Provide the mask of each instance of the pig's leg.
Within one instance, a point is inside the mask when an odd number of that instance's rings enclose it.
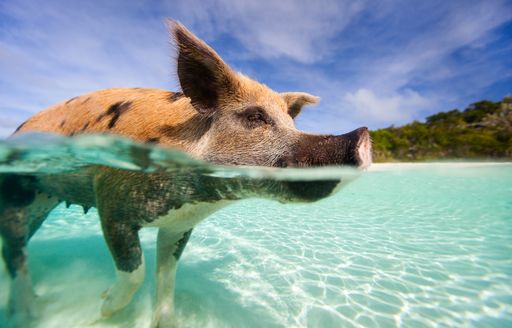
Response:
[[[174,297],[175,281],[178,261],[187,243],[192,232],[192,229],[185,232],[177,232],[164,228],[160,228],[158,233],[157,244],[157,283],[156,306],[153,318],[152,327],[174,327],[176,320],[174,314]]]
[[[8,303],[7,314],[9,321],[9,326],[14,327],[21,327],[28,324],[31,319],[34,315],[33,304],[35,296],[33,292],[32,283],[28,270],[27,263],[28,221],[27,223],[26,209],[22,208],[10,208],[3,211],[0,221],[0,231],[3,243],[2,248],[2,255],[6,265],[7,271],[11,279],[10,293]]]
[[[35,294],[34,294],[27,264],[27,245],[30,238],[50,212],[58,203],[57,199],[42,193],[37,194],[31,185],[32,178],[14,175],[0,176],[0,234],[2,238],[2,254],[11,282],[10,292],[7,311],[9,327],[26,327],[32,318],[36,316],[34,305]]]
[[[144,259],[138,234],[139,228],[125,223],[117,218],[113,218],[108,213],[104,213],[99,207],[99,212],[104,236],[116,266],[116,283],[103,293],[104,301],[101,310],[102,317],[108,317],[127,306],[142,283],[144,279],[145,272]]]

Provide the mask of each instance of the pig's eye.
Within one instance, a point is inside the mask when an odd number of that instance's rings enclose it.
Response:
[[[247,115],[247,120],[251,122],[255,122],[262,121],[264,122],[265,120],[262,114],[260,113],[255,113],[248,116]]]
[[[272,123],[272,121],[266,113],[263,108],[256,106],[251,106],[244,111],[240,114],[244,125],[250,128],[254,128],[263,125]]]

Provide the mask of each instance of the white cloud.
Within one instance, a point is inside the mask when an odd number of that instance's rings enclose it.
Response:
[[[438,88],[434,91],[420,92],[408,86],[412,83],[426,81],[440,86],[443,82],[471,71],[472,67],[465,67],[463,71],[460,66],[456,67],[448,58],[457,50],[463,47],[481,47],[492,38],[490,34],[494,29],[512,18],[511,6],[504,1],[487,1],[485,2],[469,2],[465,5],[453,5],[440,11],[437,22],[428,24],[428,29],[416,34],[410,34],[412,38],[401,46],[394,45],[386,55],[366,58],[354,68],[359,71],[354,80],[340,86],[344,96],[329,105],[357,125],[368,125],[372,128],[404,124],[414,119],[422,119],[425,114],[449,109],[461,100],[461,95],[450,93],[455,90]],[[476,81],[469,82],[466,76],[467,85],[482,87],[489,85],[496,79],[487,72],[497,70],[492,64],[486,68],[480,67],[472,73]]]
[[[362,71],[367,67],[371,67],[358,83],[359,87],[379,90],[391,93],[404,87],[413,80],[430,79],[445,79],[460,73],[446,65],[447,57],[460,48],[474,45],[480,47],[489,39],[489,33],[494,29],[512,18],[512,6],[506,2],[498,0],[490,1],[469,1],[464,4],[451,4],[439,12],[429,13],[431,17],[427,16],[423,19],[437,18],[436,23],[429,23],[427,28],[422,31],[410,35],[410,40],[399,46],[395,45],[387,55],[373,58],[361,65]]]
[[[383,124],[404,123],[409,121],[414,118],[417,111],[427,108],[431,105],[431,102],[413,90],[408,90],[386,95],[379,95],[371,90],[362,88],[353,93],[347,93],[344,98],[348,106],[353,109],[352,115],[357,119],[366,120],[375,124]]]
[[[328,54],[333,49],[332,38],[344,29],[354,16],[363,9],[362,1],[344,1],[330,0],[308,1],[284,0],[279,1],[271,0],[252,1],[248,0],[219,0],[210,2],[196,1],[187,1],[181,8],[179,16],[189,25],[194,27],[202,34],[214,34],[227,33],[243,44],[252,58],[260,58],[271,59],[283,57],[306,63],[318,61]]]

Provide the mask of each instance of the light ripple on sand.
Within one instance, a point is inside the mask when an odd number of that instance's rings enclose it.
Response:
[[[304,205],[284,205],[262,200],[247,200],[220,211],[197,227],[186,250],[178,273],[177,306],[178,321],[185,327],[385,327],[481,326],[503,327],[512,325],[512,199],[512,165],[458,165],[416,169],[376,169],[363,175],[335,196],[314,204]],[[113,265],[103,241],[95,210],[84,216],[80,208],[73,206],[68,210],[59,206],[30,245],[31,266],[42,315],[39,327],[72,326],[110,327],[121,326],[146,327],[150,319],[155,279],[148,279],[129,308],[113,318],[105,321],[97,321],[100,303],[99,295],[114,279]],[[146,230],[142,235],[147,261],[147,278],[154,276],[154,230]],[[7,290],[6,271],[0,271],[0,290]],[[6,293],[0,293],[0,307],[6,303]],[[0,308],[0,320],[4,320],[4,311]]]

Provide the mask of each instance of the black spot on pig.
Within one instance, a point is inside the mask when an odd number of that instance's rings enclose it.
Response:
[[[97,122],[101,121],[104,117],[108,116],[112,116],[108,124],[109,129],[113,128],[116,124],[121,115],[125,112],[131,107],[132,103],[131,101],[127,101],[123,102],[118,102],[109,107],[109,109],[104,113],[98,116],[97,121]]]
[[[83,132],[88,128],[89,124],[89,122],[86,122],[83,126],[79,132]]]
[[[78,98],[79,97],[74,97],[72,98],[65,102],[67,103],[64,104],[68,104],[74,100]]]
[[[155,137],[151,138],[150,138],[145,141],[148,143],[159,143],[160,139],[161,138]]]
[[[21,128],[22,130],[22,127],[28,122],[26,121],[24,122],[16,128],[15,133],[19,131]]]

